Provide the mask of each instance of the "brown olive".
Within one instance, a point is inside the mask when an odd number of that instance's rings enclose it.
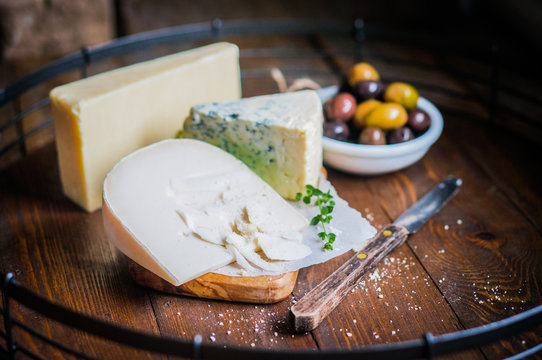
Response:
[[[351,67],[348,76],[348,82],[352,88],[357,83],[364,80],[379,80],[380,78],[379,74],[373,66],[368,63],[364,62],[360,62]]]
[[[380,128],[374,127],[366,127],[361,133],[359,137],[359,144],[376,145],[386,145],[386,139],[385,134]]]
[[[383,96],[384,101],[389,102],[393,102],[398,103],[402,105],[408,110],[414,109],[417,105],[419,95],[416,89],[410,85],[405,83],[399,82],[394,82],[389,85],[385,90]]]
[[[327,101],[325,105],[325,113],[328,120],[335,121],[348,121],[354,115],[356,108],[356,101],[353,95],[348,93],[343,92],[338,94],[332,98]]]
[[[364,101],[357,105],[354,115],[351,122],[354,127],[358,129],[362,129],[365,125],[365,119],[370,112],[377,106],[383,104],[379,101],[374,99],[370,99],[365,101]]]
[[[410,128],[405,126],[406,127],[401,127],[393,129],[388,132],[387,140],[388,144],[392,144],[401,143],[410,140],[414,139],[414,135],[411,129]]]
[[[323,126],[323,132],[324,136],[341,141],[347,141],[350,133],[348,126],[344,122],[338,121],[326,121]]]
[[[407,124],[414,132],[419,134],[425,132],[429,128],[431,124],[431,120],[428,114],[424,111],[420,109],[414,109],[408,114]]]
[[[365,80],[359,82],[355,84],[353,91],[357,98],[361,101],[369,99],[375,99],[379,97],[383,93],[385,86],[381,81],[373,80]]]
[[[365,118],[365,126],[375,126],[380,128],[383,130],[389,130],[395,128],[400,127],[405,125],[408,117],[407,112],[403,106],[399,104],[395,103],[382,103],[371,110]]]

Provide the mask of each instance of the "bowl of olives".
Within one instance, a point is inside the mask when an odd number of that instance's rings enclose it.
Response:
[[[346,85],[320,89],[319,93],[323,103],[325,116],[323,145],[324,163],[337,169],[361,175],[376,175],[392,172],[409,166],[421,159],[440,136],[443,128],[443,119],[439,110],[428,100],[420,96],[414,86],[401,82],[385,83],[381,81],[378,73],[369,63],[358,63],[351,68]]]

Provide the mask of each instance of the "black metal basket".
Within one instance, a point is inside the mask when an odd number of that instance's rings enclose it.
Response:
[[[484,110],[480,113],[448,108],[445,101],[437,105],[447,111],[499,126],[499,117],[510,116],[527,125],[525,134],[529,133],[529,126],[540,130],[540,119],[498,100],[502,95],[522,98],[531,105],[540,107],[538,99],[522,89],[502,84],[499,80],[503,70],[509,72],[499,59],[499,43],[495,41],[482,44],[460,43],[454,37],[440,39],[422,34],[405,34],[376,27],[367,26],[359,19],[353,23],[319,22],[309,20],[227,21],[215,20],[211,22],[180,26],[120,38],[99,46],[85,47],[81,51],[59,59],[0,89],[0,109],[9,105],[24,93],[53,78],[69,71],[80,70],[83,77],[87,77],[89,66],[104,60],[162,45],[181,44],[188,47],[195,43],[213,41],[230,36],[292,34],[309,37],[314,47],[307,49],[272,48],[241,50],[241,57],[320,57],[328,64],[328,70],[324,73],[307,69],[285,69],[284,74],[290,78],[302,76],[322,77],[324,82],[338,83],[342,81],[342,69],[330,55],[348,57],[354,62],[365,58],[364,45],[368,38],[401,43],[410,47],[430,48],[434,52],[466,57],[482,64],[487,71],[483,73],[465,73],[450,67],[437,69],[463,81],[472,83],[483,90],[470,94],[467,100],[478,105]],[[318,359],[345,359],[376,358],[383,359],[432,357],[478,347],[522,332],[542,323],[542,305],[515,316],[480,327],[437,336],[427,333],[420,339],[391,344],[359,347],[351,350],[313,351],[270,351],[238,347],[224,347],[202,343],[202,336],[196,336],[191,343],[167,336],[158,336],[133,330],[81,314],[52,302],[32,292],[16,281],[13,273],[5,275],[2,290],[3,303],[0,312],[3,318],[5,332],[0,332],[6,346],[0,348],[0,358],[13,359],[22,354],[30,358],[40,359],[39,355],[33,353],[15,338],[14,330],[18,329],[70,356],[86,359],[91,358],[39,333],[13,317],[10,311],[11,302],[16,302],[50,319],[92,335],[124,345],[156,353],[202,359],[219,358],[230,359]],[[0,124],[0,159],[8,153],[19,152],[23,157],[26,153],[26,139],[52,126],[52,119],[48,118],[26,131],[20,125],[25,117],[48,106],[49,101],[46,96],[23,109],[18,109],[17,114]],[[434,65],[428,63],[407,61],[398,57],[373,53],[368,56],[394,63],[434,70]],[[464,98],[464,95],[451,89],[409,80],[417,87],[430,90],[452,98]],[[343,40],[345,45],[331,50],[322,47],[318,36],[331,36]],[[242,69],[242,79],[269,76],[269,69]],[[542,349],[542,343],[513,357],[525,357]],[[14,128],[18,136],[8,141],[2,135]]]

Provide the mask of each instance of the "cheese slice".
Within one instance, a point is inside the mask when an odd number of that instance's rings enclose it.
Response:
[[[62,186],[66,195],[90,213],[101,206],[102,184],[107,171],[120,159],[137,149],[163,139],[174,137],[193,105],[204,102],[235,100],[241,95],[238,49],[234,44],[217,43],[210,45],[110,71],[55,88],[50,92],[50,97],[55,124],[56,141]]]
[[[150,145],[131,154],[119,161],[106,176],[103,187],[103,219],[107,236],[120,250],[139,264],[173,284],[178,285],[223,266],[235,260],[246,267],[254,266],[269,270],[280,269],[277,262],[270,261],[277,253],[277,258],[289,260],[307,256],[311,251],[300,242],[304,230],[308,225],[308,220],[239,160],[219,148],[201,141],[190,139],[169,139]],[[263,239],[266,256],[261,256],[259,238]]]
[[[306,184],[316,185],[322,164],[322,105],[316,92],[311,90],[260,96],[227,102],[216,102],[196,105],[192,109],[190,117],[184,122],[183,137],[199,139],[220,147],[241,160],[285,198],[294,199],[297,193],[303,191]]]

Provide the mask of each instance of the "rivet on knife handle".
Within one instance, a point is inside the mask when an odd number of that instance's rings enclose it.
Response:
[[[405,241],[408,235],[408,231],[403,226],[389,225],[381,231],[359,252],[327,278],[307,294],[290,309],[293,316],[295,331],[302,332],[313,330],[338,304],[345,297],[349,290],[359,283],[361,277],[395,248]]]

